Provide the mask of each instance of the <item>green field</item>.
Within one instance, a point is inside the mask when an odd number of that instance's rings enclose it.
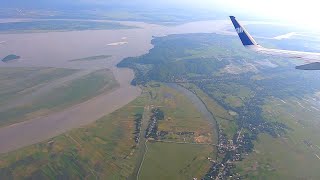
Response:
[[[197,141],[197,138],[200,137],[199,142],[206,143],[216,143],[216,137],[213,137],[213,132],[211,122],[206,121],[203,116],[194,106],[188,98],[174,90],[163,85],[159,83],[151,83],[152,88],[149,88],[148,91],[151,96],[151,100],[150,104],[153,106],[159,106],[164,111],[165,115],[165,120],[159,122],[159,131],[167,131],[168,135],[164,136],[163,139],[173,141],[184,141],[193,142]],[[186,135],[177,135],[178,132],[194,132],[194,135],[190,136]],[[154,85],[162,85],[159,87],[154,87]]]
[[[320,175],[318,171],[318,168],[320,164],[320,160],[309,150],[303,146],[302,142],[298,143],[286,138],[280,139],[275,139],[267,135],[260,135],[259,140],[255,144],[255,148],[254,152],[250,154],[246,159],[241,162],[237,163],[237,171],[245,176],[249,179],[289,179],[287,180],[296,179],[319,179]]]
[[[147,143],[148,149],[140,174],[139,179],[144,180],[155,179],[153,180],[171,179],[180,180],[191,179],[195,177],[199,179],[205,174],[211,162],[206,158],[214,156],[212,152],[212,146],[206,145],[183,144],[163,143]]]
[[[180,84],[195,93],[206,105],[209,110],[210,111],[211,111],[219,127],[218,128],[223,130],[230,139],[232,138],[233,134],[235,134],[237,130],[236,117],[236,115],[232,115],[229,111],[225,109],[217,102],[211,98],[205,93],[203,91],[193,84],[187,83]]]
[[[99,70],[69,82],[61,84],[60,86],[50,89],[46,92],[38,95],[32,99],[26,102],[22,102],[11,108],[0,112],[0,126],[7,125],[23,121],[34,118],[39,116],[48,114],[54,111],[57,111],[73,105],[87,100],[97,95],[110,90],[116,87],[117,83],[113,77],[112,72],[105,70]],[[11,89],[5,89],[5,92],[10,92],[9,96],[11,96],[11,99],[19,99],[19,94],[17,98],[15,94],[11,94],[17,88],[18,93],[22,91],[26,91],[26,89],[22,90],[24,84],[28,85],[33,89],[29,92],[22,94],[25,96],[30,96],[38,89],[37,85],[41,84],[44,81],[48,81],[47,76],[50,76],[50,80],[54,74],[51,71],[51,73],[44,74],[47,75],[42,77],[39,73],[28,75],[36,78],[32,79],[26,79],[22,84],[18,84],[17,87],[13,86]],[[12,81],[19,82],[24,78],[17,77],[14,79],[10,79],[9,84]],[[10,103],[10,97],[9,100],[7,95],[1,95],[6,99],[7,103]],[[32,83],[34,83],[32,87],[31,86]],[[8,73],[11,74],[12,72]]]
[[[255,143],[255,151],[251,154],[242,162],[238,163],[238,171],[244,174],[248,174],[248,178],[253,179],[319,179],[320,175],[317,168],[320,166],[320,160],[316,155],[320,155],[320,135],[318,132],[320,125],[318,120],[319,116],[319,112],[315,109],[310,108],[309,110],[301,107],[296,101],[300,101],[301,105],[305,107],[314,106],[308,102],[295,99],[289,99],[285,101],[285,103],[277,99],[272,99],[264,107],[265,116],[272,120],[275,118],[279,121],[287,124],[291,129],[284,137],[278,138],[276,139],[264,134],[259,136],[259,140]],[[276,104],[277,108],[273,108]]]
[[[142,179],[177,179],[175,178],[184,179],[194,177],[201,178],[210,167],[210,163],[207,159],[207,157],[216,158],[215,151],[217,150],[209,143],[216,143],[216,137],[214,137],[214,130],[211,122],[205,119],[201,113],[194,107],[188,98],[174,90],[166,86],[161,83],[151,82],[144,89],[144,93],[148,95],[149,100],[146,107],[158,107],[163,111],[165,116],[164,119],[159,122],[158,131],[166,132],[169,134],[159,137],[161,142],[148,142],[146,150],[145,159],[142,163],[139,177]],[[182,135],[181,132],[193,132],[194,134]],[[192,144],[194,143],[199,143],[199,145]],[[177,162],[174,164],[170,163],[172,162]],[[144,143],[144,141],[139,142]]]

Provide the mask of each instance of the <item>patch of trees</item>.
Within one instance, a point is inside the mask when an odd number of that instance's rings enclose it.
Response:
[[[163,120],[164,118],[164,113],[161,109],[157,108],[152,109],[152,114],[153,115],[151,115],[148,127],[146,131],[145,137],[147,138],[151,138],[158,139],[158,121]]]
[[[164,113],[161,109],[157,108],[153,108],[155,109],[152,109],[152,113],[153,113],[152,117],[154,117],[158,120],[163,120],[164,118]]]
[[[142,121],[142,114],[140,113],[136,114],[135,115],[135,121],[134,119],[135,123],[135,129],[134,136],[135,134],[134,139],[137,144],[138,143],[140,138],[141,125]]]
[[[133,85],[144,84],[149,81],[152,80],[167,82],[171,82],[180,79],[185,79],[191,74],[197,74],[201,76],[210,76],[214,72],[226,66],[230,62],[226,61],[221,61],[213,56],[194,56],[189,50],[206,51],[207,47],[216,45],[216,37],[211,34],[200,34],[196,35],[173,35],[166,37],[157,38],[152,41],[154,48],[150,50],[148,54],[143,55],[139,57],[134,57],[126,58],[117,65],[119,67],[125,67],[132,68],[135,72],[135,78],[132,83]],[[208,39],[212,39],[212,42],[208,42]]]

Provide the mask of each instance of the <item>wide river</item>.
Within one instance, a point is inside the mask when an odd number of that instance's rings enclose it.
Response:
[[[61,111],[43,117],[39,117],[31,120],[0,128],[0,153],[5,153],[26,146],[43,141],[72,129],[77,128],[90,123],[122,107],[130,102],[140,95],[141,91],[138,87],[131,86],[130,83],[134,77],[134,73],[129,69],[120,69],[115,67],[123,58],[144,55],[153,47],[151,43],[153,36],[163,36],[171,34],[200,33],[208,33],[233,34],[225,30],[231,27],[230,21],[203,21],[199,22],[194,22],[176,26],[163,26],[138,22],[122,22],[123,24],[132,25],[139,27],[134,29],[110,30],[93,30],[61,32],[32,33],[10,34],[0,34],[0,58],[10,54],[16,54],[22,57],[19,61],[12,63],[0,63],[0,67],[49,67],[79,69],[87,72],[106,68],[111,69],[120,86],[112,92],[100,95],[87,101]],[[113,55],[108,60],[82,61],[77,61],[71,62],[68,60],[92,56],[96,55]]]

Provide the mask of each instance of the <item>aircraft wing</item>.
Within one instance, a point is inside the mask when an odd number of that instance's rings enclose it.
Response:
[[[305,61],[312,62],[312,63],[307,64],[299,66],[296,66],[296,69],[305,70],[320,70],[320,53],[305,52],[299,51],[294,51],[275,49],[271,49],[265,48],[259,45],[254,39],[246,30],[236,19],[234,16],[230,16],[230,18],[240,39],[242,43],[245,47],[258,53],[266,54],[271,55],[290,58],[301,59]]]

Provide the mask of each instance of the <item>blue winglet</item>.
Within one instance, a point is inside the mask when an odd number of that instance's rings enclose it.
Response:
[[[232,22],[237,33],[241,40],[243,45],[246,46],[254,45],[258,45],[254,39],[252,37],[245,29],[245,28],[241,26],[234,16],[230,16],[230,18]]]

